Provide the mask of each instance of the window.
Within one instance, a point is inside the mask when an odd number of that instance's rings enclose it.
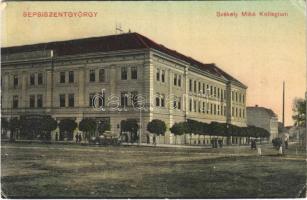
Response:
[[[214,97],[216,97],[216,87],[214,87]]]
[[[137,78],[138,73],[137,72],[137,67],[131,67],[131,79],[136,80]]]
[[[213,104],[210,104],[210,114],[213,114]]]
[[[74,94],[69,94],[68,97],[68,106],[70,107],[74,107]]]
[[[89,81],[91,82],[95,82],[95,70],[90,70],[89,77]]]
[[[174,84],[176,87],[177,83],[177,74],[174,74]]]
[[[38,73],[38,85],[42,85],[43,83],[43,74],[42,73]]]
[[[200,114],[201,110],[201,102],[199,100],[198,105],[198,111]]]
[[[234,117],[234,107],[232,107],[232,117]]]
[[[217,93],[217,97],[220,98],[220,88],[218,88]]]
[[[239,101],[241,104],[241,98],[242,100],[241,94],[239,94]]]
[[[37,106],[38,108],[42,108],[43,106],[43,100],[42,95],[37,95]]]
[[[235,95],[235,101],[238,102],[238,96],[236,92]]]
[[[31,86],[35,85],[35,75],[36,74],[32,73],[30,75],[30,84]]]
[[[157,94],[155,100],[156,98],[156,105],[157,107],[160,106],[160,99],[159,94]]]
[[[165,72],[166,71],[162,70],[161,75],[161,82],[163,82],[164,84],[165,80]]]
[[[223,100],[224,99],[223,95],[224,96],[223,90],[221,88],[221,97],[220,95],[221,98],[219,99]]]
[[[93,105],[93,101],[95,94],[96,93],[90,93],[89,96],[89,105],[91,108],[94,104]]]
[[[196,101],[195,99],[193,103],[194,105],[194,112],[198,111],[197,110],[197,106]]]
[[[242,102],[245,103],[245,95],[243,93],[242,98]]]
[[[13,97],[13,108],[18,108],[18,97],[19,96],[15,95]]]
[[[235,115],[237,118],[238,114],[238,108],[235,109],[236,111]]]
[[[224,91],[224,99],[226,99],[227,94],[225,89]]]
[[[245,118],[245,110],[243,108],[242,113],[242,117]]]
[[[201,92],[201,84],[202,83],[198,82],[198,90],[200,94]]]
[[[89,106],[91,107],[95,105],[95,108],[105,106],[105,99],[104,94],[100,93],[99,92],[99,96],[98,94],[97,97],[95,93],[90,93],[89,96]]]
[[[210,96],[213,96],[213,86],[210,86]]]
[[[194,91],[196,94],[197,90],[197,83],[198,82],[194,81]]]
[[[60,83],[65,83],[65,72],[60,72]]]
[[[241,119],[241,109],[239,109],[239,116]]]
[[[178,78],[178,86],[181,87],[181,75],[179,75]]]
[[[189,105],[189,111],[192,112],[192,100],[190,98]]]
[[[14,75],[13,82],[14,87],[15,89],[18,85],[18,76],[16,75]]]
[[[30,108],[34,108],[35,106],[35,95],[30,95],[29,103],[30,105],[29,106]]]
[[[192,89],[192,80],[190,78],[189,83],[189,90],[191,93]]]
[[[138,92],[136,91],[132,91],[131,93],[131,97],[132,105],[134,106],[138,106]]]
[[[125,107],[126,106],[128,105],[128,93],[126,92],[121,92],[121,106]]]
[[[202,86],[203,94],[205,94],[205,83],[203,83],[203,88]]]
[[[177,108],[180,110],[181,108],[181,98],[178,98]]]
[[[99,82],[105,82],[105,69],[100,69],[99,72]]]
[[[156,74],[156,80],[159,81],[160,81],[160,71],[161,70],[157,69]]]
[[[214,115],[216,115],[216,105],[214,103]]]
[[[176,109],[177,107],[177,105],[176,98],[173,102],[173,108]]]
[[[220,105],[217,105],[217,115],[220,115]]]
[[[69,71],[69,83],[73,83],[74,81],[74,71]]]
[[[66,102],[65,101],[65,94],[61,94],[59,95],[60,103],[60,107],[65,107]]]
[[[163,95],[161,95],[161,107],[165,107],[165,96]]]
[[[127,80],[127,68],[126,67],[122,67],[121,70],[121,80]]]
[[[234,101],[234,94],[233,90],[231,94],[232,98],[232,101]]]

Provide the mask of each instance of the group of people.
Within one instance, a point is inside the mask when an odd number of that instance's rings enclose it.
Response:
[[[81,143],[82,139],[81,133],[77,133],[75,136],[76,140],[76,143]]]

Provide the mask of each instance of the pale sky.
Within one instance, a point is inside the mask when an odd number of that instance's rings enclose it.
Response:
[[[221,68],[235,77],[248,86],[247,95],[247,105],[252,107],[256,104],[272,109],[278,116],[280,122],[282,117],[282,81],[286,81],[286,125],[292,125],[292,102],[295,97],[304,97],[306,82],[306,68],[305,9],[303,1],[295,0],[287,1],[254,1],[248,2],[244,1],[222,2],[215,1],[201,2],[12,2],[2,4],[1,37],[2,47],[71,39],[115,34],[115,24],[120,23],[125,32],[130,30],[144,35],[163,45],[206,63],[215,63]],[[42,11],[50,11],[97,12],[97,16],[90,18],[33,18],[23,17],[23,11],[37,12]],[[240,17],[241,11],[262,12],[288,12],[288,17]],[[236,18],[232,17],[216,17],[217,11],[226,12],[236,12],[240,15]]]

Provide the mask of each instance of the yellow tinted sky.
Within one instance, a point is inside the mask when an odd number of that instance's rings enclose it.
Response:
[[[223,69],[240,80],[248,86],[247,104],[263,106],[270,108],[276,112],[281,120],[282,108],[282,81],[286,80],[286,125],[292,125],[292,98],[304,96],[306,71],[305,66],[305,9],[303,1],[290,0],[288,1],[254,1],[250,2],[244,1],[222,2],[213,1],[205,2],[65,2],[14,2],[2,4],[5,8],[2,14],[2,46],[10,46],[69,39],[115,34],[115,23],[120,23],[126,32],[129,28],[134,32],[138,32],[168,47],[207,63],[215,63]],[[22,15],[24,11],[83,11],[99,12],[96,18],[27,18]],[[288,17],[240,17],[236,18],[215,16],[217,11],[239,12],[246,11],[256,11],[288,12]]]

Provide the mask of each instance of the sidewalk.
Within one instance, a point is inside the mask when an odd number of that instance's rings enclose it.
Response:
[[[159,144],[153,145],[155,144],[140,143],[142,144],[136,143],[122,143],[122,145],[127,146],[136,146],[153,147],[157,147],[174,148],[185,148],[202,149],[212,149],[212,146],[210,145],[187,145],[189,144],[185,145],[167,144]],[[246,148],[250,148],[250,146],[248,145],[223,145],[222,149],[223,148],[235,148],[239,147]],[[220,148],[221,147],[217,148],[220,149]]]

